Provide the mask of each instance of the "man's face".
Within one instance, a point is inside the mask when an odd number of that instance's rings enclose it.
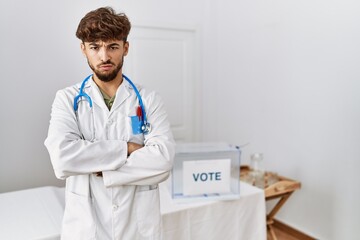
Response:
[[[90,67],[93,71],[97,78],[104,82],[108,82],[114,80],[118,74],[122,69],[124,56],[127,56],[129,46],[128,42],[117,40],[111,40],[106,42],[102,41],[92,42],[87,42],[81,43],[81,48],[83,53],[86,57]]]

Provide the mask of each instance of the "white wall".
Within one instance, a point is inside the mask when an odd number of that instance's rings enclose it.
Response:
[[[320,239],[360,239],[360,230],[356,227],[360,221],[359,194],[359,150],[360,134],[359,81],[360,71],[358,66],[360,55],[359,2],[347,0],[342,1],[308,0],[301,1],[259,0],[228,1],[206,0],[199,1],[181,0],[167,1],[163,0],[85,1],[77,1],[16,0],[0,2],[1,55],[0,62],[2,85],[0,92],[1,111],[0,192],[8,191],[44,185],[62,185],[54,177],[46,150],[43,145],[47,130],[51,103],[57,90],[81,80],[89,71],[85,60],[79,52],[79,43],[74,34],[79,20],[87,11],[103,5],[109,5],[126,12],[135,25],[146,25],[187,26],[200,28],[200,78],[203,90],[197,94],[201,107],[201,136],[204,141],[225,141],[236,144],[250,143],[243,151],[243,162],[248,163],[249,154],[256,151],[265,153],[266,168],[302,181],[302,189],[296,192],[279,214],[279,219]]]
[[[86,60],[80,52],[79,41],[75,36],[75,32],[80,19],[89,11],[102,6],[111,6],[120,11],[124,11],[129,17],[134,26],[175,27],[198,29],[203,29],[204,20],[209,4],[207,0],[198,1],[194,3],[190,1],[140,0],[135,1],[129,0],[119,1],[113,0],[101,1],[93,0],[87,1],[75,0],[54,1],[38,0],[30,1],[22,0],[0,1],[0,25],[1,35],[0,39],[1,49],[0,67],[2,79],[2,86],[0,90],[1,113],[0,138],[1,147],[0,156],[0,192],[4,192],[45,185],[56,185],[61,186],[65,183],[55,179],[47,151],[43,145],[47,132],[51,104],[57,90],[81,81],[89,72]],[[197,70],[197,78],[202,73]],[[192,7],[188,9],[190,3]]]
[[[266,168],[302,182],[302,189],[294,194],[278,215],[279,219],[320,239],[360,239],[360,207],[360,179],[359,175],[360,137],[360,53],[360,3],[353,1],[327,1],[323,0],[287,1],[250,0],[238,1],[217,1],[217,65],[217,74],[210,82],[218,87],[213,93],[217,100],[214,110],[218,118],[208,120],[204,128],[204,132],[211,126],[216,126],[217,131],[207,137],[240,144],[250,142],[249,146],[244,148],[243,162],[249,162],[249,154],[258,151],[265,153]]]

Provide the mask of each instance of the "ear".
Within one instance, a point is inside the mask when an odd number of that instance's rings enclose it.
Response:
[[[124,55],[125,57],[128,53],[129,47],[129,42],[127,41],[125,42],[124,43]]]
[[[81,50],[83,55],[86,56],[86,51],[85,53],[86,48],[85,44],[82,42],[81,41],[80,46]]]

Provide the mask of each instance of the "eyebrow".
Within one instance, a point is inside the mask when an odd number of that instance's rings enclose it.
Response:
[[[107,47],[120,46],[120,44],[116,43],[112,43],[108,45],[107,46]]]
[[[112,43],[108,45],[105,47],[119,46],[121,45],[117,43]],[[91,46],[95,46],[97,47],[100,45],[95,42],[92,42],[88,44]]]
[[[94,42],[90,42],[92,43],[89,43],[89,45],[94,46],[98,46],[100,45]]]

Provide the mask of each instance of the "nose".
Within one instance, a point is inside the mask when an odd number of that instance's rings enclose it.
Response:
[[[101,48],[99,52],[99,56],[101,61],[104,62],[108,61],[110,58],[110,54],[109,56],[108,52],[106,48]]]

